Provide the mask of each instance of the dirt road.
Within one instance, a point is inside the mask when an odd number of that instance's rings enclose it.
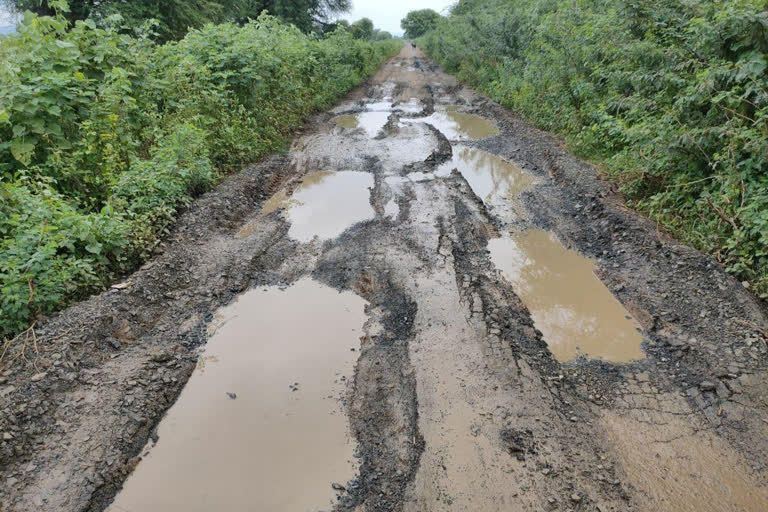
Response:
[[[192,205],[157,256],[123,283],[50,319],[5,357],[0,380],[0,511],[340,510],[357,511],[703,511],[768,511],[767,309],[709,258],[662,235],[653,224],[629,211],[588,165],[571,156],[560,143],[439,71],[421,52],[408,46],[331,112],[317,115],[295,139],[289,152],[244,170]]]

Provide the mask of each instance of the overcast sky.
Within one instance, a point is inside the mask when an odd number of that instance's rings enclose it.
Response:
[[[376,28],[388,31],[394,34],[401,34],[400,21],[409,11],[421,9],[430,8],[442,14],[446,14],[448,7],[456,2],[456,0],[352,0],[353,6],[352,10],[342,18],[354,21],[366,16],[372,20]]]

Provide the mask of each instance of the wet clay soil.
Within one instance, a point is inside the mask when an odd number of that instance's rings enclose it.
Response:
[[[417,49],[408,46],[332,110],[313,117],[287,152],[246,168],[192,204],[154,258],[120,285],[37,324],[34,336],[7,353],[0,374],[0,511],[226,510],[400,512],[634,511],[639,512],[763,512],[768,509],[768,315],[765,307],[711,259],[666,237],[655,225],[632,213],[590,167],[568,153],[561,142],[446,76]]]

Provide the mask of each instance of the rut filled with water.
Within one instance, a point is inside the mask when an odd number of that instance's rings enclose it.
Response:
[[[178,400],[158,427],[158,443],[144,450],[149,454],[141,461],[110,508],[110,512],[209,512],[213,510],[256,510],[283,512],[328,510],[335,500],[334,483],[344,484],[355,476],[354,443],[350,436],[348,420],[341,401],[347,391],[346,381],[352,374],[365,318],[365,301],[350,292],[339,292],[306,277],[284,290],[274,287],[251,290],[217,313],[211,328],[211,337],[195,371]]]

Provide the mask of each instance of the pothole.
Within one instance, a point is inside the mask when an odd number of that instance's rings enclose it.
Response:
[[[368,137],[373,138],[377,136],[381,130],[387,123],[390,111],[371,111],[354,114],[336,116],[333,120],[337,126],[346,129],[356,129],[361,128],[366,133]]]
[[[284,209],[287,217],[291,224],[288,233],[290,237],[301,242],[309,242],[314,238],[327,239],[334,238],[356,223],[374,218],[375,212],[370,203],[370,189],[374,184],[373,174],[351,171],[321,171],[307,174],[290,197],[285,191],[278,192],[263,205],[262,213],[269,213],[278,209]],[[240,235],[247,235],[249,225],[241,229]]]
[[[515,291],[529,310],[536,326],[542,333],[553,355],[561,362],[569,361],[580,355],[612,362],[627,362],[644,358],[641,348],[642,337],[639,331],[640,326],[595,275],[593,261],[563,246],[552,233],[539,230],[530,230],[524,233],[490,240],[488,244],[492,261],[511,283]]]
[[[529,188],[535,183],[535,178],[516,165],[498,156],[479,149],[460,145],[453,145],[453,158],[440,166],[435,174],[439,176],[446,176],[455,168],[460,172],[477,196],[487,204],[492,204],[502,200],[515,200],[520,193]]]
[[[436,107],[434,113],[427,117],[411,119],[402,119],[403,122],[421,122],[430,124],[440,131],[450,140],[480,139],[496,135],[500,133],[500,131],[494,122],[478,115],[462,112],[460,112],[458,106],[447,106],[443,107]]]
[[[158,427],[159,440],[133,472],[109,510],[113,512],[155,512],[229,510],[258,510],[284,512],[331,510],[334,499],[333,483],[345,483],[355,475],[354,446],[339,398],[345,391],[346,376],[351,376],[356,356],[365,316],[365,300],[350,292],[340,292],[306,278],[283,291],[275,287],[250,291],[216,314],[216,327],[201,359],[208,363],[195,370],[179,398]]]

